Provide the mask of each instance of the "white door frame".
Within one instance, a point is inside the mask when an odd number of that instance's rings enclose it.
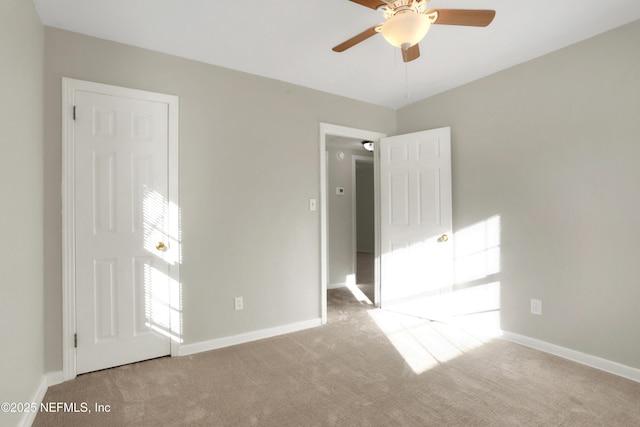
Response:
[[[387,136],[386,134],[320,122],[319,131],[320,187],[320,255],[321,259],[320,272],[320,295],[322,324],[327,324],[327,296],[328,274],[328,254],[327,191],[326,146],[326,140],[328,135],[374,141],[375,146],[377,147],[379,139]],[[374,150],[374,176],[375,186],[374,190],[375,196],[375,245],[375,279],[376,295],[379,295],[379,258],[380,250],[379,231],[380,227],[379,218],[379,188],[378,169],[379,155],[378,150]]]
[[[75,217],[75,151],[74,116],[75,91],[88,91],[107,95],[118,96],[168,104],[168,200],[170,204],[169,229],[176,239],[175,244],[181,245],[180,239],[179,208],[179,151],[178,146],[179,100],[177,96],[156,93],[67,78],[63,77],[62,82],[62,260],[63,264],[62,279],[62,329],[63,377],[64,381],[76,378],[76,349],[74,343],[74,335],[76,330],[75,269],[75,240],[76,236]],[[180,260],[173,264],[169,263],[169,277],[179,285],[179,272]],[[179,355],[179,343],[171,339],[171,356]],[[180,307],[180,301],[170,300],[171,307]],[[182,253],[179,247],[178,254]]]

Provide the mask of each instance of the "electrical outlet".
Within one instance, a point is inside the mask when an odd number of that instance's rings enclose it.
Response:
[[[243,310],[243,297],[241,296],[239,296],[234,298],[234,308],[236,311],[241,310]]]
[[[532,314],[541,315],[542,315],[542,301],[537,299],[531,299],[531,305],[530,310]]]

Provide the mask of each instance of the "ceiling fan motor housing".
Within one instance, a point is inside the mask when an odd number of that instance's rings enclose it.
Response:
[[[386,21],[381,27],[381,32],[383,36],[388,42],[394,46],[405,49],[405,50],[421,41],[427,33],[431,25],[431,21],[427,15],[409,9],[399,11]]]

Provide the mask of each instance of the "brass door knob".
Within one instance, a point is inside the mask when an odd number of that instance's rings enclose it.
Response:
[[[157,246],[156,244],[156,249],[160,251],[162,251],[166,249],[166,247],[164,243],[162,242],[158,242]]]
[[[449,238],[448,238],[447,234],[443,234],[439,237],[441,238],[438,238],[438,242],[444,242],[448,241]]]

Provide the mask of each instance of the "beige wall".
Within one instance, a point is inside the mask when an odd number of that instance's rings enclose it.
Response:
[[[450,125],[452,130],[454,228],[458,230],[495,215],[501,218],[501,245],[502,325],[503,329],[638,368],[640,363],[640,183],[640,20],[628,25],[405,108],[398,111],[398,134]],[[543,300],[543,316],[529,314],[531,297]]]
[[[308,198],[319,198],[319,121],[388,133],[395,132],[395,114],[393,110],[335,96],[281,82],[46,27],[45,98],[47,225],[46,230],[46,305],[47,370],[61,370],[60,180],[61,176],[60,151],[60,80],[62,76],[176,95],[180,96],[180,201],[182,220],[183,263],[181,267],[181,280],[183,288],[184,340],[188,344],[320,317],[319,211],[309,212]],[[233,296],[244,296],[244,311],[233,311]]]
[[[2,75],[0,82],[0,126],[2,133],[0,140],[0,223],[2,227],[2,243],[0,247],[0,341],[2,345],[0,352],[0,402],[31,402],[44,374],[43,353],[43,221],[42,122],[43,118],[42,97],[44,29],[31,1],[19,0],[3,0],[0,4],[0,52]],[[22,414],[0,413],[0,425],[16,425]]]

